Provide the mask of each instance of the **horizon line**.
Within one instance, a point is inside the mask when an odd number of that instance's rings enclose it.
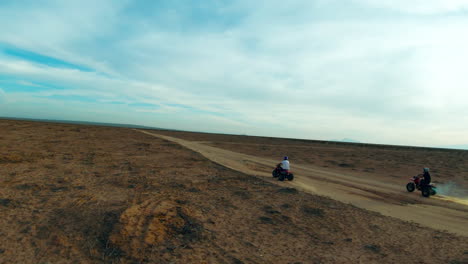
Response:
[[[89,121],[77,120],[48,119],[38,118],[14,117],[0,116],[0,120],[9,120],[30,121],[34,122],[70,124],[85,125],[104,126],[128,128],[135,128],[155,130],[160,130],[180,132],[197,133],[238,136],[257,137],[263,138],[284,139],[296,141],[308,141],[325,144],[346,145],[377,147],[383,147],[415,149],[428,149],[432,150],[455,151],[468,151],[468,148],[444,147],[437,147],[419,146],[375,143],[355,142],[351,142],[332,140],[323,140],[299,138],[293,138],[279,137],[255,135],[240,134],[236,134],[213,132],[204,131],[184,130],[168,128],[164,128],[144,125],[121,123],[113,123]]]

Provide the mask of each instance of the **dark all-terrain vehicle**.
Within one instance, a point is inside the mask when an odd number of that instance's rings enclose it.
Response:
[[[437,193],[436,188],[436,186],[432,183],[423,185],[422,183],[421,185],[422,180],[419,176],[415,176],[411,178],[410,177],[410,182],[407,183],[406,188],[408,192],[412,192],[417,189],[417,190],[421,191],[422,196],[427,197],[431,195],[435,195]]]

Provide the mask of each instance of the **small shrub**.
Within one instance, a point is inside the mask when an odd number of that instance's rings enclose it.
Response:
[[[195,193],[200,192],[200,189],[199,189],[195,187],[192,187],[187,190],[190,192],[194,192]]]
[[[277,191],[280,193],[296,194],[298,193],[298,190],[294,188],[282,188]]]
[[[12,201],[11,199],[1,199],[0,197],[0,205],[4,206],[8,206]]]
[[[259,219],[262,223],[266,223],[270,224],[273,223],[273,219],[268,217],[262,216],[263,217],[259,217]]]
[[[321,217],[325,216],[323,215],[325,214],[323,209],[319,208],[313,208],[306,206],[305,205],[302,209],[302,210],[305,214],[310,215]]]
[[[251,198],[251,195],[247,192],[249,191],[243,190],[242,191],[241,190],[233,192],[234,195],[238,196],[242,199],[247,199]]]
[[[370,245],[365,245],[364,248],[371,251],[375,253],[379,253],[381,249],[380,246],[372,244],[368,244]]]
[[[28,190],[33,188],[35,186],[28,184],[19,184],[21,185],[17,185],[14,187],[18,190]]]

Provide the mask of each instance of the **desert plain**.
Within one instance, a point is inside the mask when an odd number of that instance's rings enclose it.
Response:
[[[308,263],[468,263],[468,208],[466,191],[468,187],[468,151],[259,137],[54,123],[0,119],[0,263]],[[417,192],[407,193],[405,186],[411,176],[418,174],[423,167],[430,167],[434,181],[444,192],[426,199]],[[289,156],[295,180],[280,182],[271,177],[271,171],[284,155]]]

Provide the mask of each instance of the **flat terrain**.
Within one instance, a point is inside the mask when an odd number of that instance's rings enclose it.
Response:
[[[468,151],[461,150],[442,149],[363,144],[305,140],[231,135],[171,131],[158,130],[154,133],[169,136],[246,154],[273,159],[279,162],[283,155],[288,155],[294,164],[321,167],[325,169],[358,176],[373,175],[385,177],[394,182],[406,181],[409,177],[421,173],[423,167],[430,167],[435,183],[445,183],[454,181],[465,189],[468,189]]]
[[[388,163],[389,167],[398,163],[401,168],[381,175],[382,168],[376,165],[384,164],[389,155],[377,162],[357,151],[350,161],[339,155],[351,155],[352,146],[347,150],[334,150],[343,146],[322,146],[318,148],[299,141],[286,146],[289,151],[279,151],[288,140],[160,131],[143,131],[121,128],[0,120],[0,249],[0,263],[370,263],[466,263],[468,259],[468,238],[453,220],[450,232],[429,228],[427,223],[407,222],[366,208],[352,192],[366,193],[372,190],[362,186],[373,177],[378,182],[388,179],[390,183],[377,184],[373,195],[390,199],[395,207],[410,204],[431,207],[443,207],[450,212],[461,212],[461,222],[466,224],[466,207],[459,201],[447,201],[439,199],[422,199],[415,193],[398,192],[396,187],[386,190],[387,186],[397,186],[404,190],[405,179],[417,173],[422,164],[411,164],[421,157],[410,150],[402,161]],[[447,167],[430,165],[440,182],[466,180],[461,175],[467,164],[458,161],[457,168],[450,170],[451,160],[467,158],[465,152],[436,152],[434,160],[448,163]],[[269,177],[275,161],[285,153],[291,157],[298,181],[277,183]],[[351,204],[339,202],[347,189],[351,187]],[[319,194],[327,188],[338,192],[328,194],[332,199]],[[370,202],[379,199],[368,194]],[[405,168],[412,168],[399,178]],[[386,151],[375,148],[369,152]],[[161,139],[161,133],[171,137]],[[426,218],[435,217],[431,212]]]
[[[224,166],[253,175],[271,178],[272,165],[279,162],[283,154],[290,156],[291,162],[295,162],[292,169],[296,172],[296,180],[288,184],[310,193],[323,195],[389,216],[420,223],[426,226],[468,236],[468,194],[466,185],[468,172],[468,151],[451,150],[351,144],[340,143],[238,136],[215,135],[186,132],[169,132],[159,131],[160,135],[146,131],[144,133],[164,138],[183,145]],[[405,188],[409,175],[416,175],[421,167],[431,167],[434,180],[439,186],[440,195],[434,196],[429,199],[422,197],[418,191],[409,196]],[[166,136],[170,134],[178,138]],[[359,161],[359,157],[367,158]],[[211,136],[212,141],[206,141]],[[324,162],[320,157],[325,158]]]

